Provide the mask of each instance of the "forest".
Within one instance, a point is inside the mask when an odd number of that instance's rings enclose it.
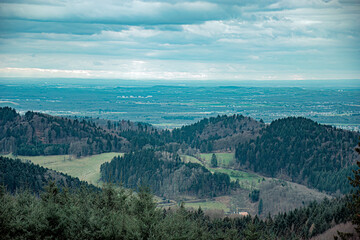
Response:
[[[1,234],[6,239],[68,238],[75,239],[102,239],[107,238],[142,239],[308,239],[342,223],[348,223],[359,212],[358,195],[358,179],[352,180],[350,185],[347,177],[353,175],[359,156],[355,150],[360,134],[320,124],[302,117],[290,117],[276,120],[269,124],[240,115],[222,116],[206,118],[190,125],[170,130],[158,129],[150,124],[127,121],[114,121],[88,118],[84,119],[58,117],[29,111],[22,116],[10,107],[0,108],[0,153],[4,154],[35,156],[62,155],[79,157],[102,153],[122,153],[100,166],[100,181],[105,184],[102,189],[65,174],[39,166],[27,161],[0,156],[1,208]],[[201,209],[186,208],[181,201],[170,207],[158,206],[154,196],[164,199],[180,199],[185,196],[197,199],[204,198],[213,199],[217,197],[248,193],[247,200],[256,207],[258,215],[242,217],[227,214],[223,217],[210,217]],[[302,205],[292,210],[271,215],[263,213],[263,206],[268,206],[269,202],[264,202],[264,196],[272,191],[274,184],[282,189],[294,188],[282,180],[290,180],[332,194],[330,198]],[[237,177],[245,173],[259,173],[255,184],[246,186],[239,184]],[[230,156],[232,151],[235,160],[218,160],[216,156]],[[200,156],[209,155],[209,162]],[[274,180],[265,180],[269,176]],[[257,187],[264,181],[263,187]],[[240,196],[237,201],[245,199]]]
[[[229,194],[231,190],[240,187],[234,183],[230,181],[230,177],[226,174],[222,173],[212,173],[207,169],[199,164],[195,163],[183,163],[178,155],[174,154],[166,154],[159,152],[155,152],[152,150],[144,150],[137,152],[131,153],[116,157],[109,163],[104,163],[101,167],[101,177],[103,182],[107,182],[122,183],[124,187],[131,188],[136,188],[142,184],[150,186],[153,192],[159,196],[163,196],[168,198],[175,197],[180,194],[194,195],[200,197],[211,197]]]
[[[12,152],[17,155],[25,155],[29,156],[40,155],[49,155],[72,154],[76,156],[92,155],[98,153],[114,151],[120,151],[125,145],[119,137],[106,132],[96,125],[85,120],[79,121],[76,119],[68,119],[60,117],[56,117],[40,113],[29,111],[22,116],[13,109],[8,107],[0,108],[0,152]]]
[[[349,184],[346,184],[346,177],[350,175],[359,156],[354,150],[356,145],[359,140],[359,133],[337,129],[333,127],[319,124],[309,119],[296,117],[274,120],[269,126],[262,130],[261,135],[254,140],[238,145],[235,152],[235,156],[240,167],[264,174],[264,175],[286,179],[328,192],[335,192],[339,190],[343,193],[348,193],[351,188]]]
[[[232,218],[226,217],[222,219],[207,217],[200,208],[196,210],[186,210],[183,204],[175,208],[161,209],[156,207],[156,203],[148,188],[140,186],[135,194],[123,188],[116,188],[112,185],[105,185],[101,191],[92,191],[87,188],[82,188],[77,191],[70,192],[65,190],[61,191],[54,182],[50,182],[43,193],[37,196],[28,191],[21,191],[13,195],[6,191],[4,187],[0,188],[0,234],[3,239],[308,239],[325,231],[336,224],[343,223],[351,220],[355,212],[347,207],[351,197],[330,200],[326,199],[320,203],[314,202],[307,206],[293,211],[261,219],[256,216],[252,216]]]

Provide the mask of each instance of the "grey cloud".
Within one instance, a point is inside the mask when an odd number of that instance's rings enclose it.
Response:
[[[113,24],[109,25],[92,23],[82,23],[60,22],[44,22],[12,19],[12,20],[7,19],[5,20],[1,20],[0,29],[0,34],[10,34],[19,32],[28,33],[59,33],[87,35],[91,35],[95,33],[99,33],[104,30],[111,31],[119,31],[129,28],[126,26]]]
[[[119,24],[128,25],[142,25],[165,24],[189,24],[212,20],[228,19],[239,14],[235,8],[208,2],[180,2],[176,3],[158,2],[154,3],[137,1],[130,1],[123,4],[110,4],[102,3],[100,6],[97,1],[85,1],[80,3],[77,2],[73,3],[67,2],[62,5],[39,5],[2,3],[0,6],[0,17],[4,19],[20,19],[38,21],[72,22],[93,23]]]

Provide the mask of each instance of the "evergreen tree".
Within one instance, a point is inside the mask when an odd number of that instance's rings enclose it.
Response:
[[[258,215],[262,215],[261,214],[263,210],[263,201],[264,200],[260,199],[258,207]]]
[[[353,218],[352,220],[353,224],[357,226],[356,229],[357,232],[360,233],[360,165],[360,161],[357,161],[357,166],[359,167],[357,170],[353,170],[354,176],[353,178],[349,177],[350,183],[355,189],[355,192],[353,193],[353,197],[352,201],[351,206],[354,212]],[[360,155],[360,141],[358,144],[358,148],[356,148],[356,150]]]
[[[218,161],[216,156],[213,152],[211,160],[211,166],[214,167],[218,167]]]

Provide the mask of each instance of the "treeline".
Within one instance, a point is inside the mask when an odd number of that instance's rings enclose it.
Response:
[[[205,118],[193,124],[174,129],[171,133],[172,137],[175,142],[188,144],[190,147],[198,149],[202,152],[210,152],[216,150],[232,150],[240,140],[240,142],[244,140],[243,138],[247,139],[257,135],[259,130],[263,128],[264,124],[248,117],[236,114],[230,116],[224,115],[215,117]]]
[[[160,150],[172,152],[180,152],[192,155],[198,152],[227,151],[233,150],[238,143],[246,141],[256,138],[260,130],[264,127],[264,123],[255,121],[254,119],[240,115],[234,115],[230,116],[225,115],[215,117],[205,118],[193,124],[173,129],[172,131],[166,130],[160,130],[148,125],[141,123],[135,124],[127,121],[111,122],[109,121],[106,127],[117,132],[119,136],[126,138],[129,142],[132,150],[140,150],[145,147],[151,146]]]
[[[16,155],[25,155],[29,156],[40,155],[53,155],[70,154],[80,156],[89,155],[113,151],[126,151],[128,146],[126,141],[115,134],[110,134],[103,129],[90,122],[85,120],[79,121],[76,119],[68,119],[60,117],[56,117],[40,113],[31,112],[31,111],[26,112],[24,116],[19,115],[14,109],[8,107],[0,108],[0,152],[5,153],[12,153]]]
[[[23,162],[18,159],[13,159],[5,157],[0,156],[0,185],[4,186],[9,193],[14,193],[18,190],[25,189],[33,193],[38,194],[43,191],[45,186],[50,182],[54,182],[61,188],[65,188],[74,189],[82,187],[89,188],[93,190],[98,189],[92,185],[89,185],[87,182],[81,181],[77,178],[42,167],[29,162]]]
[[[212,197],[229,194],[231,190],[239,187],[239,185],[230,181],[230,177],[226,174],[220,173],[212,173],[204,167],[198,164],[192,163],[183,163],[178,155],[166,152],[162,152],[151,150],[143,150],[116,157],[110,163],[104,163],[101,167],[101,179],[105,182],[111,182],[122,183],[125,187],[134,189],[143,184],[149,185],[151,189],[156,195],[168,197],[174,197],[182,194],[193,195],[200,197]]]
[[[268,176],[286,179],[291,179],[292,181],[322,190],[332,192],[339,190],[343,193],[349,192],[351,186],[346,183],[346,177],[350,175],[353,165],[359,157],[354,151],[360,135],[359,133],[337,129],[330,126],[322,125],[308,119],[300,117],[290,117],[283,119],[275,120],[265,129],[261,132],[261,136],[256,139],[245,143],[239,144],[236,149],[235,156],[241,168],[248,169]]]
[[[160,150],[173,152],[182,151],[183,153],[210,152],[217,150],[233,150],[237,144],[256,137],[265,124],[241,115],[221,116],[206,118],[196,123],[169,131],[157,129],[146,123],[135,123],[128,121],[107,121],[99,119],[84,119],[56,117],[45,114],[28,111],[23,117],[10,107],[2,107],[0,111],[0,152],[31,156],[40,155],[53,155],[72,154],[78,156],[82,156],[114,151],[131,152],[150,147]]]
[[[308,239],[325,231],[332,226],[349,221],[353,213],[346,207],[347,199],[324,200],[321,204],[315,202],[306,207],[272,217],[270,216],[264,219],[249,216],[236,218],[211,219],[200,209],[193,211],[186,210],[182,204],[179,208],[162,210],[156,207],[153,197],[147,188],[140,187],[137,194],[133,194],[122,189],[115,190],[112,186],[106,186],[101,192],[89,191],[85,189],[73,192],[61,191],[52,183],[47,187],[45,192],[38,197],[27,192],[22,192],[12,195],[0,188],[0,234],[3,239],[170,239],[270,239]]]

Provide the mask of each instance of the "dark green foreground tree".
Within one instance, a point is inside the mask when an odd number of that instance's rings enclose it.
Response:
[[[359,167],[357,170],[353,170],[354,176],[355,177],[351,178],[349,176],[350,183],[355,189],[354,193],[353,194],[353,199],[351,206],[354,212],[353,218],[352,221],[355,226],[356,224],[356,231],[360,234],[360,161],[357,161],[357,166]],[[356,150],[360,155],[360,143],[359,141],[358,148],[356,148]]]
[[[353,178],[349,177],[348,178],[350,182],[350,183],[355,189],[352,195],[352,199],[349,202],[350,209],[352,210],[352,222],[355,226],[356,233],[357,232],[360,236],[360,161],[357,161],[356,165],[358,166],[358,169],[353,170],[354,176]],[[338,236],[334,236],[335,240],[339,239],[343,240],[352,239],[353,235],[353,233],[349,233],[338,231],[337,232]],[[360,143],[359,141],[357,148],[354,149],[360,154]]]
[[[115,188],[110,185],[105,187],[100,191],[93,191],[88,188],[83,188],[77,191],[68,191],[64,189],[60,189],[52,182],[40,196],[24,191],[13,194],[8,193],[3,187],[0,192],[0,233],[1,239],[194,239],[198,240],[225,239],[308,239],[325,231],[334,225],[348,221],[351,213],[346,207],[347,199],[341,199],[325,200],[320,203],[314,202],[306,207],[264,219],[248,216],[247,217],[210,219],[201,209],[194,211],[187,210],[182,206],[171,209],[162,209],[158,208],[148,188],[140,187],[138,193],[133,193],[122,188]]]

